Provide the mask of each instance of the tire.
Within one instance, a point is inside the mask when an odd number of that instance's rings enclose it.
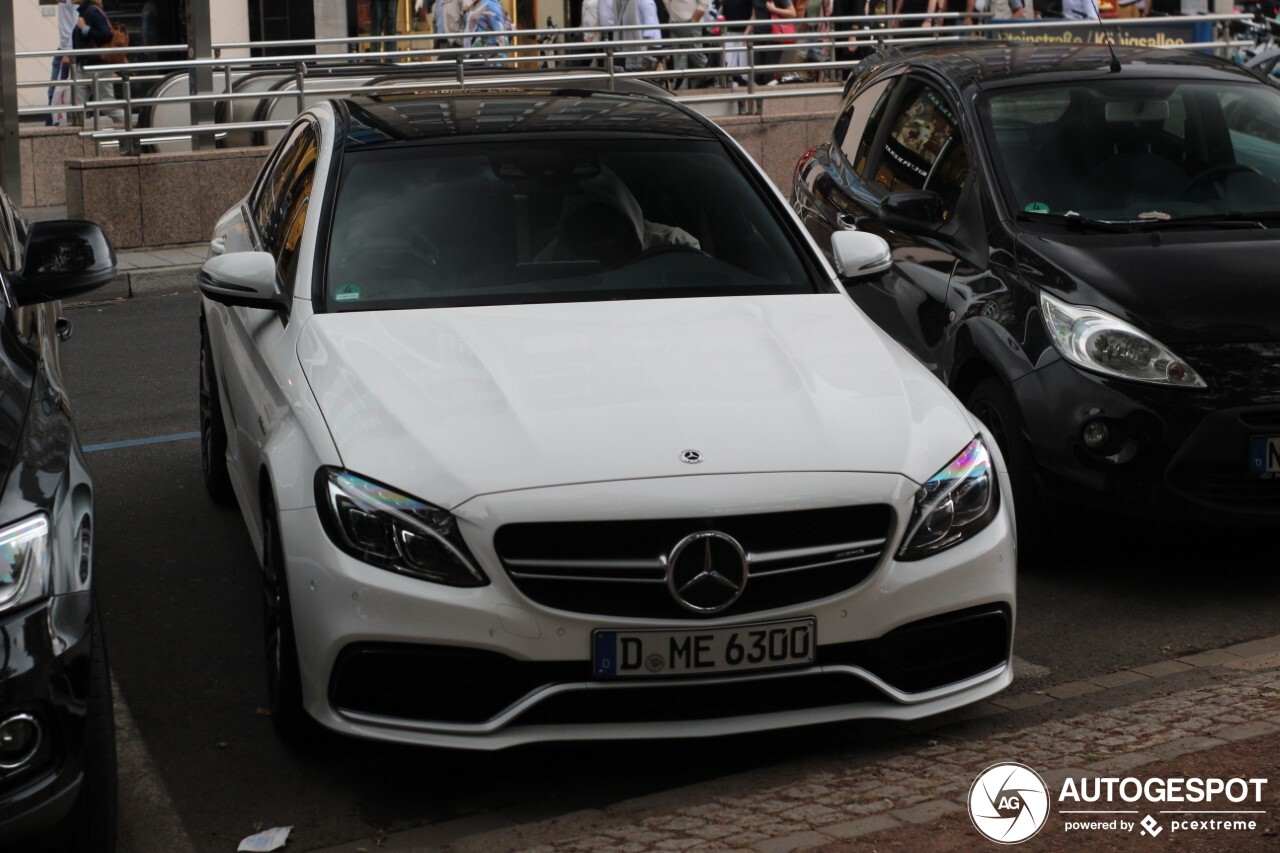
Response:
[[[82,787],[67,823],[68,839],[65,849],[74,853],[115,853],[118,819],[116,746],[111,685],[101,624],[95,606],[91,634],[90,682],[87,702],[86,741]]]
[[[217,504],[230,505],[233,501],[233,492],[226,463],[227,435],[219,398],[211,351],[204,316],[200,320],[200,360],[199,395],[201,462],[203,478],[208,494]]]
[[[305,746],[318,736],[319,726],[303,707],[299,665],[285,561],[274,502],[268,495],[263,502],[263,565],[262,569],[264,648],[267,679],[268,705],[274,730],[280,739],[293,746]]]
[[[1017,404],[1008,388],[997,378],[987,378],[978,383],[968,396],[966,403],[969,410],[983,422],[992,433],[1005,460],[1013,493],[1012,497],[1015,511],[1017,540],[1020,557],[1035,556],[1043,548],[1047,525],[1046,514],[1036,481],[1034,456],[1025,432],[1025,424]]]

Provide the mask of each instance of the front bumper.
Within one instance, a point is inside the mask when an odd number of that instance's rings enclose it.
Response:
[[[558,487],[482,496],[455,509],[461,530],[491,584],[469,589],[444,587],[385,571],[352,559],[331,545],[314,508],[286,511],[281,518],[306,709],[321,723],[343,733],[382,740],[464,748],[497,749],[533,741],[707,736],[870,717],[906,720],[936,714],[989,697],[1009,684],[1016,567],[1008,500],[992,523],[975,538],[925,560],[899,564],[893,559],[917,486],[904,478],[881,474],[808,473],[701,476]],[[884,502],[893,508],[887,546],[869,575],[843,593],[734,616],[663,618],[575,613],[536,603],[518,590],[493,551],[494,533],[506,523],[529,522],[694,518],[714,530],[717,516]],[[815,618],[819,659],[808,667],[700,677],[608,681],[592,677],[592,636],[595,629],[698,629],[754,624],[798,617]],[[911,644],[913,626],[948,626],[930,642]],[[955,653],[968,636],[982,638],[969,655]],[[976,635],[962,623],[978,614],[986,617]],[[910,653],[933,647],[932,662]]]
[[[1274,525],[1280,518],[1280,476],[1254,478],[1246,473],[1252,437],[1280,435],[1280,395],[1238,383],[1241,387],[1219,383],[1207,391],[1169,389],[1110,379],[1078,369],[1060,358],[1012,383],[1021,408],[1043,485],[1050,496],[1125,513],[1233,525]],[[1118,442],[1100,452],[1089,451],[1081,437],[1086,422],[1104,420],[1119,436]],[[1213,373],[1196,363],[1197,369],[1212,377]]]
[[[0,622],[0,648],[6,650],[4,676],[0,680],[0,721],[20,712],[32,715],[41,727],[41,741],[33,756],[20,767],[0,771],[0,847],[44,834],[58,825],[70,811],[80,791],[86,736],[87,701],[90,681],[91,638],[89,633],[91,600],[88,592],[63,595],[9,615]]]

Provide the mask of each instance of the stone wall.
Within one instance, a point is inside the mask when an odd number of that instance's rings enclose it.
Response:
[[[180,244],[207,240],[218,217],[247,192],[270,148],[258,147],[135,156],[70,159],[65,164],[67,217],[89,219],[100,224],[117,249]]]

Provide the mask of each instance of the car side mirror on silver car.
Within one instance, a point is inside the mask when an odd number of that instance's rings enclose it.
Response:
[[[275,258],[268,252],[251,251],[218,255],[205,262],[198,276],[198,284],[202,295],[218,303],[231,306],[284,310],[286,306],[284,298],[277,286]]]
[[[19,274],[9,277],[14,298],[19,305],[31,305],[77,296],[111,282],[117,276],[117,265],[115,253],[106,235],[96,223],[82,220],[58,220],[31,223],[26,237],[23,266]]]
[[[839,231],[832,234],[831,244],[835,267],[840,278],[847,281],[862,281],[871,280],[882,275],[890,269],[893,261],[889,245],[882,237],[871,233],[858,231]]]

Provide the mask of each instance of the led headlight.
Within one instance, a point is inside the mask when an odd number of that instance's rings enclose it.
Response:
[[[330,537],[342,550],[363,561],[382,568],[449,586],[470,587],[486,585],[489,581],[477,566],[458,530],[454,516],[447,511],[343,470],[322,467],[317,474],[317,504]]]
[[[928,480],[917,493],[915,506],[898,559],[902,561],[921,559],[960,543],[986,527],[995,516],[998,508],[998,487],[989,452],[980,438],[975,438],[945,467]]]
[[[43,597],[48,591],[51,562],[51,543],[48,519],[43,515],[37,515],[0,530],[0,610]]]
[[[1080,367],[1108,375],[1131,380],[1184,388],[1206,388],[1206,384],[1191,367],[1153,338],[1124,321],[1098,309],[1066,303],[1041,291],[1040,296],[1041,310],[1051,338],[1059,352],[1067,359]]]

